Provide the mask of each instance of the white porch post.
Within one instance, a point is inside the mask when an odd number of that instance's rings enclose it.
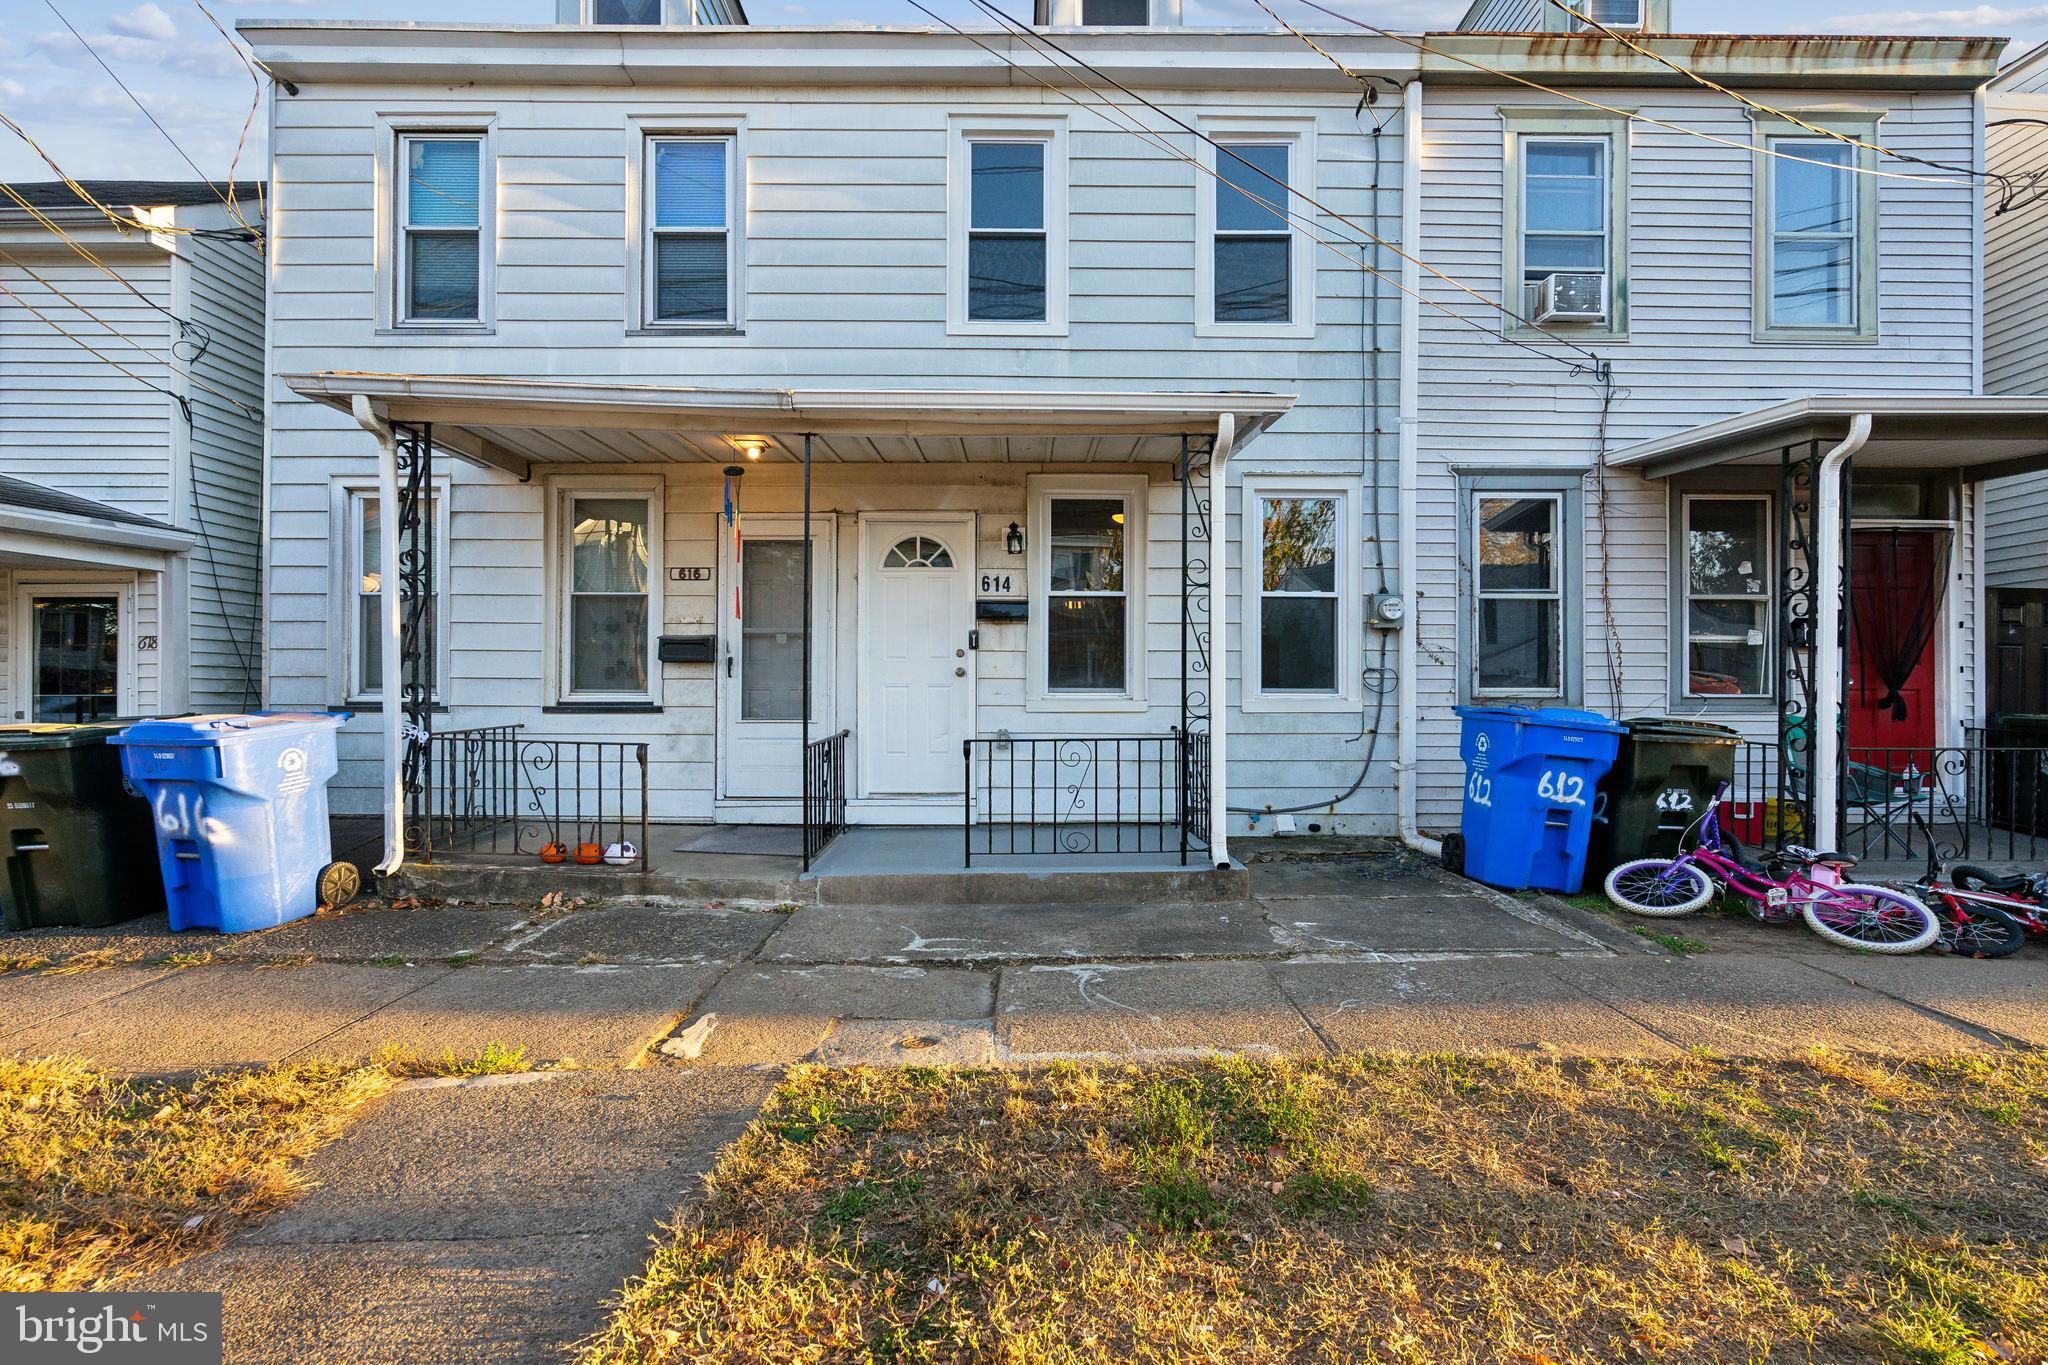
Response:
[[[1212,534],[1214,538],[1214,561],[1207,585],[1207,610],[1211,628],[1210,785],[1210,849],[1215,866],[1221,870],[1229,866],[1228,825],[1227,735],[1229,711],[1230,640],[1226,612],[1231,538],[1228,527],[1226,463],[1236,436],[1236,417],[1228,413],[1220,415],[1209,468]]]
[[[350,409],[358,422],[378,439],[380,621],[383,631],[384,676],[382,682],[383,768],[381,786],[384,804],[385,856],[375,869],[377,876],[396,874],[404,861],[404,715],[398,682],[402,665],[402,605],[400,601],[397,456],[395,431],[375,414],[366,395],[353,395]]]
[[[1846,520],[1841,503],[1841,468],[1867,442],[1872,426],[1871,414],[1856,414],[1844,439],[1823,456],[1814,480],[1815,604],[1813,742],[1812,758],[1813,828],[1806,835],[1821,849],[1834,841],[1839,807],[1838,767],[1841,750],[1842,697],[1841,606],[1844,594],[1843,530]]]

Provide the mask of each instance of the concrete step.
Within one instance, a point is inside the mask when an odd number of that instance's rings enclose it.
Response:
[[[1245,867],[1233,866],[1227,869],[1148,870],[1099,868],[1030,870],[977,870],[910,873],[826,873],[809,880],[819,905],[947,905],[1199,903],[1245,900],[1251,893],[1251,879]]]
[[[742,905],[811,904],[818,900],[818,886],[790,872],[730,872],[665,869],[658,863],[645,872],[635,867],[553,865],[522,859],[518,863],[459,861],[406,865],[396,877],[382,879],[382,889],[393,896],[426,895],[472,903],[532,904],[555,890],[571,897],[614,899],[658,897]]]

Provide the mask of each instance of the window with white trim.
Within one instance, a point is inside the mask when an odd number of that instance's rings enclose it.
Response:
[[[375,492],[355,489],[346,495],[343,563],[346,595],[346,681],[343,694],[349,701],[375,701],[383,695],[384,629],[382,615],[381,504]],[[431,693],[438,697],[443,620],[445,570],[439,548],[445,543],[442,494],[431,493],[426,523],[433,578],[429,604],[424,617],[425,651]],[[405,546],[405,533],[401,530],[401,552]]]
[[[730,133],[649,136],[646,154],[643,257],[645,277],[643,308],[648,325],[659,328],[730,327],[737,324],[737,275],[732,215],[736,198],[736,140]]]
[[[1770,499],[1763,495],[1687,495],[1683,498],[1684,614],[1681,629],[1685,697],[1763,697],[1771,694],[1772,568],[1770,558]]]
[[[1086,475],[1044,476],[1029,479],[1028,622],[1027,701],[1054,710],[1126,709],[1141,704],[1144,687],[1144,636],[1143,632],[1145,479],[1138,477]]]
[[[655,645],[660,619],[661,544],[660,495],[642,490],[596,486],[564,488],[560,493],[556,547],[559,588],[559,692],[565,701],[652,702]]]
[[[1564,604],[1560,548],[1564,499],[1559,494],[1480,491],[1473,496],[1473,695],[1478,696],[1558,697],[1564,695]]]
[[[1766,158],[1769,177],[1766,279],[1767,327],[1775,329],[1837,329],[1852,332],[1859,328],[1860,262],[1863,229],[1855,147],[1833,139],[1770,137],[1765,145],[1775,154]]]
[[[1293,320],[1293,234],[1288,219],[1294,143],[1290,140],[1221,139],[1216,142],[1215,161],[1211,317],[1215,323],[1287,323]]]
[[[967,247],[966,318],[976,322],[1046,321],[1049,249],[1046,179],[1047,142],[1037,138],[970,137],[967,144],[969,225]]]
[[[1522,142],[1522,260],[1524,281],[1534,283],[1552,274],[1606,272],[1610,258],[1608,214],[1609,190],[1608,141],[1603,137],[1525,136]]]
[[[484,321],[484,226],[488,168],[484,135],[476,133],[419,132],[398,134],[396,213],[398,230],[396,282],[398,319],[405,324],[473,325]]]
[[[1250,562],[1258,567],[1255,577],[1254,694],[1292,699],[1350,695],[1352,670],[1347,664],[1358,629],[1349,494],[1339,490],[1248,480],[1246,492],[1254,518]]]

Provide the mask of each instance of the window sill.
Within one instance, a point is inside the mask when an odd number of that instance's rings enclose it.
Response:
[[[388,326],[376,328],[373,335],[382,338],[417,337],[428,338],[443,338],[453,336],[484,336],[495,335],[495,326],[475,323],[447,324],[434,324],[421,323]]]
[[[727,326],[710,326],[698,327],[679,325],[646,325],[627,329],[624,334],[628,339],[673,341],[710,340],[726,340],[745,337],[745,328]]]
[[[1069,334],[1067,322],[982,322],[967,320],[950,320],[946,328],[949,335],[966,337],[983,336],[994,338],[1016,338],[1021,337],[1064,338]]]
[[[1230,323],[1218,322],[1196,323],[1193,334],[1199,338],[1240,340],[1249,339],[1306,339],[1315,336],[1315,326],[1312,320],[1304,322],[1272,323]]]
[[[1127,696],[1091,695],[1039,695],[1028,697],[1024,708],[1027,712],[1040,713],[1093,714],[1122,714],[1141,713],[1149,709],[1148,704],[1143,698]]]
[[[1569,325],[1556,329],[1520,325],[1510,322],[1502,334],[1508,339],[1529,341],[1626,343],[1631,339],[1627,325],[1617,327]]]
[[[1876,346],[1881,338],[1874,332],[1846,330],[1804,329],[1764,329],[1753,332],[1753,341],[1759,344]]]
[[[1331,694],[1307,693],[1296,695],[1284,693],[1253,693],[1242,698],[1239,703],[1239,710],[1247,714],[1321,713],[1356,712],[1360,706],[1359,698]]]
[[[565,702],[541,707],[541,714],[660,714],[663,709],[661,705],[649,702]]]
[[[1723,715],[1734,714],[1748,714],[1776,717],[1779,702],[1772,696],[1690,696],[1680,695],[1672,698],[1670,704],[1673,713],[1684,711]]]

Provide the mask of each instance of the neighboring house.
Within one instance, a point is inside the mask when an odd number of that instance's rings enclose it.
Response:
[[[845,733],[844,754],[819,754],[844,781],[852,822],[959,827],[970,787],[974,820],[1064,825],[1058,848],[1106,846],[1116,830],[1205,845],[1212,803],[1237,831],[1272,829],[1268,808],[1298,807],[1299,828],[1390,832],[1391,650],[1368,642],[1368,597],[1390,585],[1398,294],[1362,270],[1370,245],[1326,253],[1270,209],[1021,75],[1039,59],[1017,35],[922,28],[524,27],[300,22],[243,26],[281,86],[274,98],[269,701],[349,708],[337,807],[376,812],[389,790],[388,648],[378,523],[403,484],[380,439],[411,469],[431,428],[433,572],[416,639],[432,639],[431,704],[406,724],[442,735],[516,723],[523,737],[647,743],[652,815],[671,821],[795,822],[803,789],[806,670],[814,740]],[[1154,25],[1062,32],[1067,48],[1214,137],[1224,150],[1174,134],[1207,167],[1220,156],[1397,237],[1401,131],[1387,123],[1411,54],[1384,39],[1331,39],[1350,67],[1378,75],[1374,99],[1290,34],[1183,30],[1163,0]],[[812,508],[812,642],[803,637],[804,498]],[[1229,708],[1211,707],[1210,646],[1229,677]],[[1060,0],[1062,24],[1105,12]],[[1213,471],[1228,470],[1228,496],[1209,507]]]
[[[2005,65],[1986,92],[1987,167],[2022,178],[2009,190],[1994,182],[1985,190],[1985,390],[1994,393],[2048,393],[2048,181],[2037,178],[2048,165],[2048,43]],[[1985,576],[1990,622],[1988,632],[1989,715],[2048,712],[2048,472],[1995,481],[1986,488]]]
[[[124,221],[117,224],[63,184],[15,184],[0,195],[0,640],[4,640],[0,714],[14,721],[73,721],[143,713],[249,709],[260,703],[259,559],[264,345],[263,255],[214,188],[203,183],[88,181],[84,191]],[[241,217],[254,223],[259,186],[232,185]]]
[[[1726,723],[1770,748],[1751,785],[1798,797],[1824,790],[1845,745],[1849,772],[1921,770],[1983,713],[1977,662],[1980,480],[2048,450],[2048,400],[1981,399],[1977,181],[1983,137],[1977,90],[1991,77],[2000,39],[1670,35],[1661,4],[1601,3],[1595,12],[1652,51],[1792,117],[1755,112],[1609,37],[1526,20],[1554,6],[1481,2],[1458,34],[1433,35],[1409,129],[1421,155],[1419,257],[1525,318],[1510,322],[1426,269],[1409,272],[1432,306],[1411,308],[1416,414],[1415,746],[1421,779],[1410,821],[1432,831],[1455,829],[1465,780],[1453,707],[1463,702],[1586,706],[1614,716],[1679,715]],[[1829,605],[1811,548],[1842,534],[1842,503],[1814,503],[1838,478],[1828,455],[1858,444],[1841,477],[1849,521],[1847,592]],[[1815,648],[1835,610],[1849,622],[1843,654]],[[1963,173],[1881,155],[1880,145]]]

